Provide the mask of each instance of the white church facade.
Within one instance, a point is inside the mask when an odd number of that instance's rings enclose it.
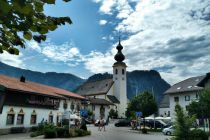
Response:
[[[108,114],[111,108],[118,112],[118,117],[123,118],[125,118],[125,114],[127,106],[127,86],[126,69],[127,65],[123,62],[125,58],[125,57],[122,52],[123,47],[119,40],[119,43],[116,48],[118,51],[114,58],[116,61],[113,65],[113,75],[112,79],[108,79],[100,80],[92,82],[87,82],[82,85],[77,89],[77,93],[89,99],[90,101],[89,109],[93,111],[94,115],[94,119],[100,119],[102,116],[105,120],[108,116]],[[92,102],[94,99],[94,103]]]

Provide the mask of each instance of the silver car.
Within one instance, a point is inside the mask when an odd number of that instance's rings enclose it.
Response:
[[[164,135],[173,135],[174,133],[174,126],[171,126],[167,128],[164,128],[162,132],[163,132]]]

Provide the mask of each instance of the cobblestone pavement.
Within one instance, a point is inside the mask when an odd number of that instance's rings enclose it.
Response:
[[[138,132],[130,130],[130,128],[126,127],[114,127],[114,125],[112,124],[108,126],[107,125],[105,133],[104,131],[98,131],[98,128],[94,126],[88,126],[88,129],[92,132],[91,136],[82,137],[78,138],[69,138],[67,139],[76,140],[164,140],[167,138],[171,138],[160,133],[156,133],[142,134]],[[43,136],[41,136],[34,138],[30,138],[29,134],[28,133],[26,134],[16,134],[4,135],[0,136],[0,140],[32,140],[43,140]],[[55,139],[58,140],[66,140],[64,139]]]

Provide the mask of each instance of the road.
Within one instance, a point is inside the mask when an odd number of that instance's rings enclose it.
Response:
[[[128,139],[135,140],[164,140],[167,138],[171,138],[160,133],[156,133],[142,134],[138,132],[131,130],[127,127],[114,127],[113,123],[112,125],[111,123],[107,128],[106,126],[106,131],[98,131],[98,128],[93,126],[88,126],[88,129],[92,132],[91,136],[82,137],[78,138],[71,138],[71,140],[115,140],[113,139],[122,140],[130,140]],[[6,135],[0,136],[0,140],[30,140],[43,140],[43,137],[30,138],[29,135],[30,134],[9,134],[11,135]],[[60,139],[55,139],[58,140]],[[64,140],[63,138],[62,140]]]

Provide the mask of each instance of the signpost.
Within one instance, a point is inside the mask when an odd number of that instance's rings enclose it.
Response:
[[[136,116],[137,119],[139,124],[139,128],[141,129],[141,123],[140,125],[141,122],[142,112],[135,112]]]

